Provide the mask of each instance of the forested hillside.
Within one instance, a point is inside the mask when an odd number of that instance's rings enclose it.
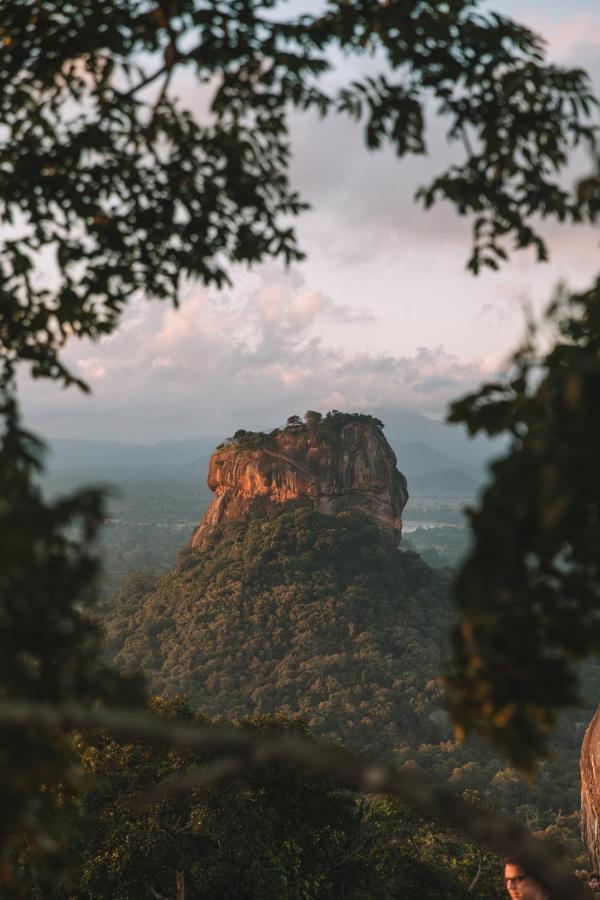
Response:
[[[531,787],[488,748],[473,742],[463,745],[455,743],[444,712],[440,677],[453,618],[448,571],[432,571],[415,553],[398,551],[382,543],[378,530],[355,517],[327,517],[303,508],[268,518],[249,517],[216,532],[204,550],[182,550],[176,569],[160,578],[147,575],[130,576],[105,612],[108,650],[123,671],[143,670],[152,691],[170,696],[182,694],[205,715],[239,718],[247,714],[299,713],[313,733],[354,747],[395,758],[398,762],[421,767],[459,791],[469,790],[541,827],[575,810],[578,802],[577,752],[588,709],[578,710],[564,718],[557,731],[553,758],[541,766]],[[600,672],[591,663],[586,670],[590,711],[600,690]]]
[[[221,783],[188,786],[174,797],[155,797],[157,783],[172,785],[198,767],[204,772],[216,762],[209,754],[118,740],[105,733],[79,734],[73,748],[85,774],[78,795],[63,822],[62,847],[64,863],[60,873],[39,871],[39,851],[29,844],[17,857],[16,868],[31,900],[145,900],[149,897],[203,900],[365,900],[373,898],[405,900],[467,900],[496,900],[500,887],[498,859],[422,820],[403,804],[383,797],[360,799],[349,791],[337,789],[328,778],[283,765],[271,764]],[[245,720],[239,728],[276,736],[306,736],[306,727],[298,720],[279,715]],[[206,722],[179,700],[152,699],[149,711],[172,726]],[[482,863],[475,893],[467,890]]]
[[[206,714],[233,717],[282,711],[303,716],[312,732],[375,752],[391,752],[408,734],[435,741],[449,736],[441,703],[438,676],[441,660],[441,647],[452,620],[444,576],[433,573],[415,553],[402,553],[382,545],[380,531],[356,518],[323,516],[305,508],[271,518],[247,517],[213,536],[211,545],[202,551],[183,550],[176,569],[150,587],[147,576],[127,579],[107,617],[108,647],[122,669],[145,671],[153,691],[170,694],[183,693]]]

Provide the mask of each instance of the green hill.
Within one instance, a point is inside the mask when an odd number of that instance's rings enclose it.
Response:
[[[453,616],[448,570],[431,570],[416,553],[398,550],[382,540],[377,528],[349,515],[329,517],[302,507],[263,518],[249,515],[213,533],[204,549],[181,551],[176,569],[164,576],[134,575],[126,579],[119,594],[104,610],[108,651],[122,670],[143,670],[151,691],[170,697],[182,695],[203,714],[238,719],[247,714],[262,715],[278,712],[301,716],[313,734],[426,770],[437,782],[448,783],[455,791],[475,791],[489,803],[522,817],[533,827],[544,827],[578,808],[578,753],[584,725],[591,716],[600,687],[600,665],[590,661],[584,668],[585,708],[565,713],[553,737],[551,759],[540,766],[533,784],[528,784],[488,747],[474,742],[456,743],[444,711],[440,678]],[[578,832],[575,818],[569,825],[571,833]]]
[[[144,671],[153,691],[167,695],[182,693],[207,715],[240,716],[281,711],[302,716],[314,733],[374,752],[389,753],[409,738],[436,742],[450,737],[440,697],[439,674],[442,651],[452,618],[445,576],[429,569],[416,554],[383,546],[378,529],[348,516],[327,517],[304,508],[267,518],[247,517],[215,534],[209,546],[199,551],[183,550],[176,569],[152,583],[143,577],[128,578],[106,618],[109,650],[123,669]]]

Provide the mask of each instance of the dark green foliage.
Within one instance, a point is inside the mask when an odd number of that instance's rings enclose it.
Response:
[[[267,518],[247,518],[214,538],[211,547],[202,551],[183,551],[176,571],[161,578],[154,591],[144,598],[122,590],[105,618],[109,651],[123,670],[143,669],[155,691],[171,693],[183,692],[207,714],[238,717],[248,713],[300,713],[313,732],[368,750],[390,752],[401,740],[418,734],[421,739],[439,740],[440,728],[427,717],[442,706],[437,681],[442,646],[452,619],[445,583],[414,555],[383,546],[377,528],[347,517],[331,518],[303,509]]]
[[[235,450],[240,449],[248,450],[259,449],[264,445],[266,434],[262,432],[256,432],[243,429],[240,429],[235,432],[234,436],[221,444],[217,449],[222,450],[227,449]]]
[[[535,215],[577,220],[590,206],[589,192],[572,198],[560,185],[558,174],[573,146],[594,139],[588,116],[594,102],[585,73],[545,64],[542,41],[531,31],[497,14],[479,12],[476,0],[454,2],[330,0],[318,15],[286,16],[285,4],[272,0],[174,0],[156,5],[145,0],[47,0],[42,4],[1,0],[2,54],[0,65],[0,116],[4,125],[0,147],[0,220],[20,225],[0,251],[1,342],[9,358],[31,360],[35,373],[72,380],[57,354],[69,334],[96,337],[114,330],[127,299],[139,292],[176,301],[185,278],[222,286],[232,263],[255,263],[267,257],[302,258],[288,220],[306,208],[288,181],[289,148],[287,120],[291,108],[346,114],[363,122],[368,148],[391,144],[399,156],[425,153],[424,110],[429,102],[448,123],[448,140],[462,143],[465,156],[419,193],[427,207],[439,198],[449,200],[461,214],[474,214],[473,271],[505,259],[507,238],[518,247],[533,246],[544,259],[546,246],[532,223]],[[337,50],[356,57],[374,54],[381,60],[380,74],[351,81],[328,94],[320,78],[330,70]],[[197,121],[177,98],[176,80],[181,73],[209,90],[210,116]],[[57,287],[38,277],[39,254],[56,262]]]
[[[451,420],[465,422],[471,432],[506,433],[512,437],[508,454],[493,466],[493,478],[483,497],[480,509],[472,515],[473,548],[460,572],[456,587],[464,622],[454,638],[456,657],[449,678],[449,697],[454,717],[466,729],[492,739],[517,765],[528,766],[543,751],[558,710],[580,699],[575,663],[588,654],[600,652],[598,589],[600,582],[600,289],[599,282],[589,291],[571,296],[560,295],[548,311],[557,341],[546,354],[536,350],[533,331],[529,342],[513,358],[513,374],[508,382],[486,385],[477,393],[453,405]]]
[[[191,790],[185,797],[139,807],[139,799],[159,782],[182,775],[193,766],[203,766],[211,761],[207,756],[116,741],[107,735],[87,736],[78,740],[78,752],[89,777],[87,787],[80,792],[77,826],[71,833],[71,857],[79,866],[70,872],[74,887],[55,889],[43,882],[31,891],[35,897],[69,897],[126,900],[148,897],[151,889],[166,897],[174,894],[177,873],[184,873],[186,898],[248,897],[271,898],[327,895],[333,877],[342,888],[338,896],[348,896],[345,886],[364,880],[352,851],[359,838],[360,820],[352,797],[333,788],[325,779],[278,765],[250,773],[242,779]],[[163,717],[201,722],[179,701],[167,701],[155,699],[152,708]],[[300,723],[278,717],[247,722],[243,727],[305,733]]]
[[[304,418],[306,425],[310,428],[316,427],[322,420],[322,415],[319,411],[309,410],[304,413]]]
[[[45,503],[34,475],[39,466],[40,444],[21,428],[11,397],[5,397],[6,428],[0,447],[0,591],[0,699],[54,703],[108,700],[117,703],[133,702],[139,692],[108,668],[100,651],[98,630],[86,614],[99,564],[88,548],[102,521],[102,501],[97,491],[87,490],[51,503]],[[69,765],[62,738],[41,728],[16,728],[0,727],[0,764],[4,775],[0,779],[0,887],[2,893],[2,857],[7,849],[7,836],[19,829],[41,839],[46,847],[53,847],[56,809],[55,797],[43,788],[61,776],[70,785],[77,779],[77,771]]]
[[[349,424],[367,423],[381,429],[385,428],[383,422],[379,419],[368,414],[360,413],[348,413],[335,410],[326,413],[325,417],[317,411],[306,411],[303,422],[301,417],[297,415],[288,416],[284,429],[275,429],[271,432],[256,432],[243,429],[238,429],[231,438],[219,445],[217,449],[222,450],[227,449],[238,450],[259,449],[265,445],[268,438],[274,436],[280,431],[295,433],[316,430],[322,432],[333,431],[341,431],[343,427]]]
[[[494,854],[468,844],[450,832],[432,828],[431,823],[425,822],[409,808],[398,802],[383,798],[369,803],[367,810],[368,826],[372,836],[370,855],[377,863],[378,869],[386,880],[387,896],[400,896],[397,891],[402,890],[412,898],[437,900],[454,897],[497,899],[504,888],[501,881],[501,860]],[[481,874],[473,891],[467,889],[481,867]],[[456,878],[462,880],[462,890],[457,894]]]
[[[584,707],[561,716],[551,744],[551,758],[537,767],[531,784],[481,742],[456,743],[445,712],[440,676],[448,648],[447,635],[454,619],[449,594],[450,572],[433,573],[414,553],[397,551],[382,543],[377,530],[356,518],[331,518],[303,509],[266,519],[247,519],[214,536],[212,546],[202,551],[182,550],[177,570],[156,580],[130,575],[113,602],[105,605],[103,619],[108,631],[108,649],[122,670],[142,669],[154,690],[174,695],[183,690],[204,713],[238,718],[248,714],[300,714],[314,733],[359,749],[391,756],[399,765],[418,766],[439,784],[448,784],[458,792],[474,790],[489,804],[513,813],[523,806],[535,811],[539,828],[553,823],[556,813],[576,810],[579,800],[577,762],[583,727],[593,712],[600,692],[600,667],[589,661],[582,669]]]
[[[327,412],[324,419],[318,423],[320,427],[329,428],[340,430],[346,425],[352,423],[367,423],[375,426],[380,429],[384,428],[383,422],[379,419],[369,414],[359,413],[348,413],[337,410],[332,410]]]
[[[466,897],[463,871],[456,872],[455,854],[431,852],[428,828],[403,808],[389,804],[367,804],[333,787],[325,778],[275,764],[226,782],[197,787],[174,800],[161,800],[140,807],[140,799],[160,784],[210,763],[210,757],[114,740],[106,734],[78,736],[75,749],[87,778],[79,792],[77,804],[65,826],[65,855],[69,865],[62,877],[49,876],[36,869],[36,854],[26,848],[20,862],[29,898],[41,900],[145,900],[149,896],[173,897],[178,876],[189,900],[221,898],[266,900],[387,897],[390,893],[404,900]],[[305,735],[301,722],[277,716],[246,720],[240,727]],[[153,699],[152,711],[169,720],[202,721],[180,700]]]

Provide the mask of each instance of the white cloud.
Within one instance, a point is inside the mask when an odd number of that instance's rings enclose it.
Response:
[[[81,358],[77,360],[77,367],[79,368],[81,376],[85,379],[96,380],[104,379],[107,371],[105,366],[99,357],[90,357],[88,358]]]
[[[75,390],[63,391],[27,382],[23,384],[26,411],[32,426],[49,435],[147,440],[192,436],[199,433],[226,434],[238,427],[266,427],[306,408],[368,410],[389,406],[441,413],[449,400],[474,387],[488,373],[485,359],[462,360],[441,347],[422,347],[409,356],[342,349],[325,344],[319,333],[322,320],[332,318],[348,329],[362,328],[361,314],[335,303],[319,291],[305,288],[295,276],[261,288],[238,302],[226,297],[214,302],[195,290],[176,311],[156,303],[131,308],[120,331],[93,346],[93,354],[83,355],[81,345],[67,348],[67,357],[92,384],[92,397],[80,397]]]
[[[299,328],[303,329],[311,325],[327,303],[327,298],[321,293],[314,291],[305,291],[292,298],[289,305],[289,309],[291,321]]]
[[[431,156],[398,160],[390,150],[369,154],[357,124],[335,116],[323,122],[311,114],[294,116],[292,131],[292,184],[315,208],[297,222],[301,246],[309,253],[307,262],[284,275],[270,264],[249,275],[234,271],[235,293],[210,296],[193,285],[177,312],[159,304],[140,304],[130,309],[119,331],[97,344],[71,344],[66,352],[71,365],[93,385],[92,398],[37,383],[23,385],[31,425],[52,435],[155,439],[207,433],[228,433],[241,425],[262,427],[309,408],[374,409],[392,406],[440,414],[448,401],[491,376],[523,334],[523,297],[537,308],[549,299],[554,285],[562,277],[575,287],[585,287],[597,269],[598,234],[589,227],[548,227],[553,262],[541,268],[528,254],[517,254],[510,266],[475,279],[463,271],[470,249],[470,225],[445,204],[424,213],[413,201],[415,189],[445,168],[461,147],[447,147],[444,122],[434,117],[427,125]],[[598,0],[578,0],[567,8],[560,0],[522,4],[521,0],[490,0],[490,7],[528,21],[551,38],[551,51],[563,61],[593,66],[598,80]],[[187,85],[184,99],[204,118],[210,89]],[[587,159],[575,159],[572,181],[590,167]]]
[[[282,280],[280,275],[276,284],[269,284],[258,289],[252,296],[246,310],[251,317],[256,313],[266,330],[283,330],[295,332],[308,330],[319,319],[340,323],[371,322],[376,320],[372,314],[337,303],[323,292],[303,289],[303,282],[296,273],[287,276]]]

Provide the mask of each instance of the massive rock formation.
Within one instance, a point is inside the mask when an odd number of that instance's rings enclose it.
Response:
[[[307,505],[320,512],[331,515],[347,512],[359,513],[378,526],[387,537],[397,545],[401,535],[403,510],[408,498],[406,478],[396,469],[396,457],[377,422],[367,416],[340,415],[330,420],[324,420],[310,427],[302,424],[265,434],[245,434],[222,445],[211,457],[208,474],[208,486],[216,495],[192,538],[192,548],[202,547],[215,527],[238,519],[250,511],[278,511],[284,504]]]
[[[582,746],[580,762],[581,784],[581,826],[582,836],[592,863],[593,870],[597,872],[600,868],[600,706],[586,730]]]

